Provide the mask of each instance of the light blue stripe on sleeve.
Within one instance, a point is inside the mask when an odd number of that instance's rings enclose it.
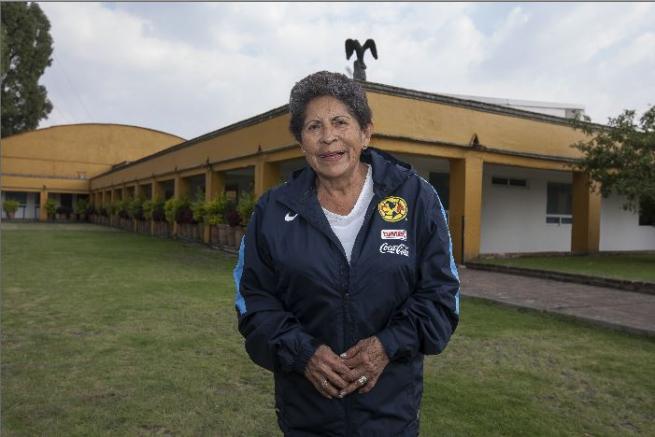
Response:
[[[450,269],[453,276],[459,281],[459,277],[456,265],[453,257],[452,240],[448,229],[449,248],[450,264]],[[455,311],[457,315],[459,315],[460,301],[460,292],[459,287],[455,296]],[[438,200],[441,211],[443,217],[447,227],[448,228],[446,213],[439,198]]]
[[[459,277],[456,265],[454,259],[453,254],[452,241],[448,224],[448,220],[442,203],[441,202],[437,192],[433,186],[427,181],[421,177],[422,181],[428,185],[431,188],[435,195],[439,204],[440,210],[444,220],[448,234],[449,245],[450,267],[451,273],[459,282]],[[455,296],[455,300],[456,314],[460,315],[459,314],[460,304],[460,291],[459,288]]]
[[[235,294],[235,305],[239,312],[242,317],[246,312],[246,306],[245,301],[243,297],[240,292],[240,285],[241,279],[243,272],[244,262],[245,240],[245,236],[243,236],[240,245],[238,260],[233,273],[235,284],[236,293]]]

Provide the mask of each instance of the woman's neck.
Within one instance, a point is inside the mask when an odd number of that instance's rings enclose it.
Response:
[[[366,164],[360,162],[352,174],[347,176],[336,179],[329,179],[323,178],[317,175],[317,193],[319,202],[321,206],[337,214],[346,215],[352,210],[362,190],[368,171]]]
[[[353,172],[349,175],[345,175],[339,178],[331,179],[325,178],[317,175],[317,191],[323,191],[331,196],[342,195],[346,195],[355,191],[359,194],[360,191],[367,174],[368,167],[364,163],[360,162]]]

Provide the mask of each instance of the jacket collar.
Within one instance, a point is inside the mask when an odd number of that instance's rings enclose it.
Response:
[[[307,165],[306,167],[293,173],[289,181],[281,187],[278,192],[277,201],[284,205],[292,211],[300,215],[314,227],[322,232],[335,243],[336,247],[342,247],[332,230],[318,201],[315,182],[317,174]],[[380,199],[391,193],[403,183],[414,173],[410,165],[399,161],[387,153],[369,147],[361,153],[360,160],[372,166],[373,189],[376,197]]]

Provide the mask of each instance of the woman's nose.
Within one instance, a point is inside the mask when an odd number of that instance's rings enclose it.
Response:
[[[335,130],[332,126],[328,125],[322,129],[322,136],[321,141],[327,144],[334,142],[337,138]]]

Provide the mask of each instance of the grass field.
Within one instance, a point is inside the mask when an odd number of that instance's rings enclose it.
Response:
[[[2,436],[62,435],[152,435],[263,436],[278,435],[274,412],[271,374],[250,363],[236,328],[231,271],[235,259],[199,246],[93,227],[48,229],[18,226],[2,232]],[[446,351],[440,356],[426,358],[424,399],[421,411],[421,435],[483,436],[496,435],[655,435],[655,341],[530,312],[504,308],[465,298],[462,304],[462,322]]]
[[[655,253],[643,254],[600,255],[594,256],[567,256],[503,258],[493,259],[484,259],[480,262],[507,266],[545,270],[601,277],[639,281],[651,282],[655,283]]]

